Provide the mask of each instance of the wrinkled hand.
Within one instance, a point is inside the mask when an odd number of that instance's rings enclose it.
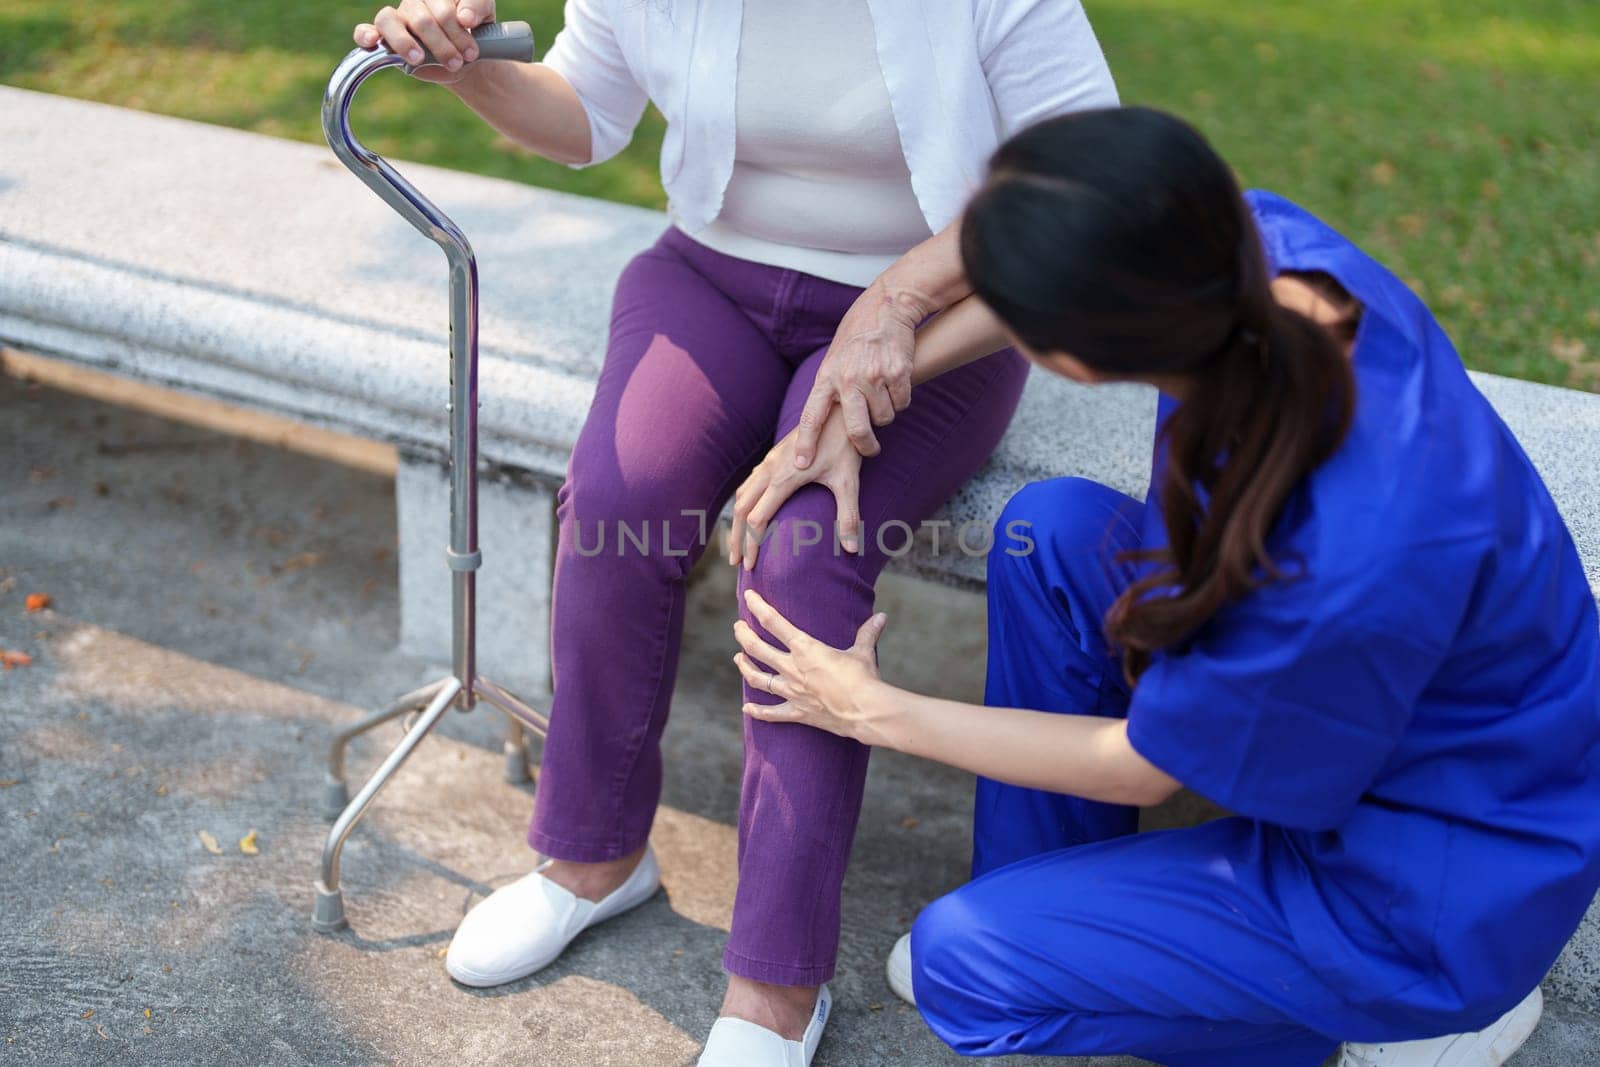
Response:
[[[861,456],[875,456],[880,448],[872,427],[887,425],[910,404],[916,328],[931,310],[925,298],[907,294],[892,296],[875,287],[866,289],[842,319],[829,350],[822,363],[800,419],[795,464],[803,470],[816,458],[819,435],[836,402],[843,413],[848,437]]]
[[[784,702],[772,705],[744,703],[743,713],[765,721],[803,723],[843,737],[864,740],[871,717],[865,699],[878,688],[880,678],[876,662],[876,646],[888,620],[882,613],[874,614],[860,626],[854,643],[847,649],[834,649],[799,630],[752,590],[745,591],[745,602],[761,625],[788,648],[786,652],[766,642],[755,629],[741,619],[734,624],[735,637],[743,650],[733,658],[750,687],[778,696]]]
[[[859,497],[861,457],[846,435],[843,415],[835,410],[823,426],[815,462],[800,470],[793,461],[798,429],[778,441],[735,493],[733,525],[729,543],[729,564],[737,566],[742,561],[747,570],[753,567],[768,525],[786,499],[807,484],[820,483],[828,487],[835,497],[840,544],[849,552],[859,551],[861,532]]]
[[[413,65],[422,62],[424,48],[433,56],[435,63],[412,71],[414,78],[439,84],[452,84],[465,77],[467,65],[478,58],[479,50],[469,31],[495,19],[495,0],[403,0],[396,6],[387,6],[378,11],[372,23],[358,24],[353,34],[356,45],[371,50],[381,43]]]

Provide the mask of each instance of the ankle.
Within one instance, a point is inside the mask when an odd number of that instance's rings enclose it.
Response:
[[[597,902],[621,886],[640,864],[646,846],[642,846],[619,859],[591,863],[561,860],[552,860],[542,870],[543,876],[581,899]]]
[[[719,1016],[743,1019],[778,1033],[787,1040],[801,1040],[817,1003],[819,987],[783,986],[757,982],[737,976],[731,976]]]

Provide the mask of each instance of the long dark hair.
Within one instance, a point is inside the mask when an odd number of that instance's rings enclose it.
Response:
[[[1108,636],[1121,649],[1126,677],[1135,682],[1156,651],[1182,643],[1222,608],[1262,583],[1283,578],[1265,543],[1289,494],[1307,473],[1337,450],[1353,417],[1354,383],[1348,360],[1330,331],[1275,301],[1258,232],[1231,171],[1197,131],[1177,118],[1148,108],[1123,108],[1079,113],[1042,122],[1011,137],[992,157],[986,182],[967,208],[960,237],[964,267],[976,293],[1022,342],[1037,353],[1066,352],[1094,370],[1118,377],[1182,376],[1188,388],[1164,427],[1165,475],[1156,490],[1164,515],[1169,547],[1131,555],[1158,564],[1117,598],[1105,620]]]

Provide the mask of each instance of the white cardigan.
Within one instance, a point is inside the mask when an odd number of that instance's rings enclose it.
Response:
[[[869,0],[878,54],[916,198],[931,231],[940,231],[958,215],[981,180],[987,158],[1007,135],[1040,119],[1076,110],[1116,105],[1119,98],[1101,50],[1079,0]],[[659,166],[674,223],[692,234],[717,217],[734,162],[737,59],[743,0],[566,0],[564,26],[543,61],[571,83],[590,118],[593,157],[579,168],[609,160],[628,144],[649,100],[668,120]]]

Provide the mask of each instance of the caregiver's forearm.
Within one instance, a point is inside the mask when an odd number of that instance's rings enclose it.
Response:
[[[532,64],[481,62],[468,66],[466,76],[448,87],[470,108],[507,138],[547,159],[564,164],[588,163],[592,156],[590,124],[585,109],[571,84],[555,69],[540,63]]]
[[[911,321],[917,322],[959,301],[971,292],[964,273],[959,250],[959,234],[960,222],[959,218],[940,231],[912,248],[886,268],[868,288],[868,292],[910,313]]]
[[[858,740],[940,762],[1001,782],[1108,803],[1148,806],[1161,802],[1179,789],[1180,784],[1137,752],[1128,741],[1126,720],[1092,715],[1052,713],[966,704],[917,694],[880,683],[862,700],[866,713]]]
[[[1004,348],[1008,342],[1002,324],[977,297],[969,295],[945,310],[916,333],[912,381],[914,386]]]

